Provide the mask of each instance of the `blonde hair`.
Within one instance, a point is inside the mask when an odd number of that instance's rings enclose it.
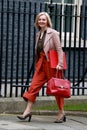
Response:
[[[38,20],[41,15],[45,15],[47,19],[47,26],[52,28],[52,24],[51,19],[48,13],[44,12],[40,12],[37,16],[35,22],[35,24],[34,24],[36,28],[40,29],[39,25],[38,24]]]

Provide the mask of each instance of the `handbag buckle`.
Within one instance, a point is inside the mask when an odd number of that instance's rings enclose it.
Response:
[[[63,89],[64,87],[65,86],[61,86],[59,87]]]

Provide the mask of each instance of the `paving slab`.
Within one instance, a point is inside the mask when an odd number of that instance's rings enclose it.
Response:
[[[17,115],[7,114],[0,114],[0,130],[84,130],[82,129],[87,130],[87,117],[70,116],[67,116],[67,121],[63,123],[54,123],[54,121],[56,118],[57,117],[53,115],[49,116],[37,115],[33,115],[32,118],[31,122],[26,121],[28,120],[22,121],[21,122],[18,118],[17,120]]]
[[[32,125],[27,126],[23,124],[15,123],[14,123],[10,121],[1,120],[0,123],[0,130],[43,130],[38,128],[39,127],[30,126]]]

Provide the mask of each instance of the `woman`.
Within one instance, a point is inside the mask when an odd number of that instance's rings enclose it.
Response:
[[[36,97],[39,91],[42,87],[51,77],[56,76],[56,71],[58,68],[58,75],[62,77],[62,72],[61,72],[63,64],[63,52],[60,43],[58,32],[56,30],[52,29],[52,24],[49,16],[46,12],[42,12],[37,15],[35,23],[35,27],[39,29],[39,31],[36,35],[36,44],[35,48],[36,58],[36,68],[32,81],[31,86],[30,86],[28,91],[23,94],[23,97],[26,102],[27,100],[27,105],[25,110],[23,114],[19,116],[16,116],[21,120],[23,120],[29,117],[29,122],[31,119],[31,115],[32,107],[36,99]],[[56,96],[55,97],[59,110],[58,112],[57,119],[53,122],[57,123],[61,123],[65,121],[66,121],[66,119],[64,111],[64,98]],[[58,54],[59,58],[59,62],[55,69],[50,68],[50,64],[48,54],[49,50],[52,50],[50,49],[56,50]]]

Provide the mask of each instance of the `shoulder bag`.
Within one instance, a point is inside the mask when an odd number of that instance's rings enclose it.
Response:
[[[46,90],[46,94],[52,96],[58,96],[66,98],[70,98],[71,95],[70,90],[70,84],[71,84],[69,80],[65,79],[61,79],[56,77],[56,78],[53,77],[48,81]]]

